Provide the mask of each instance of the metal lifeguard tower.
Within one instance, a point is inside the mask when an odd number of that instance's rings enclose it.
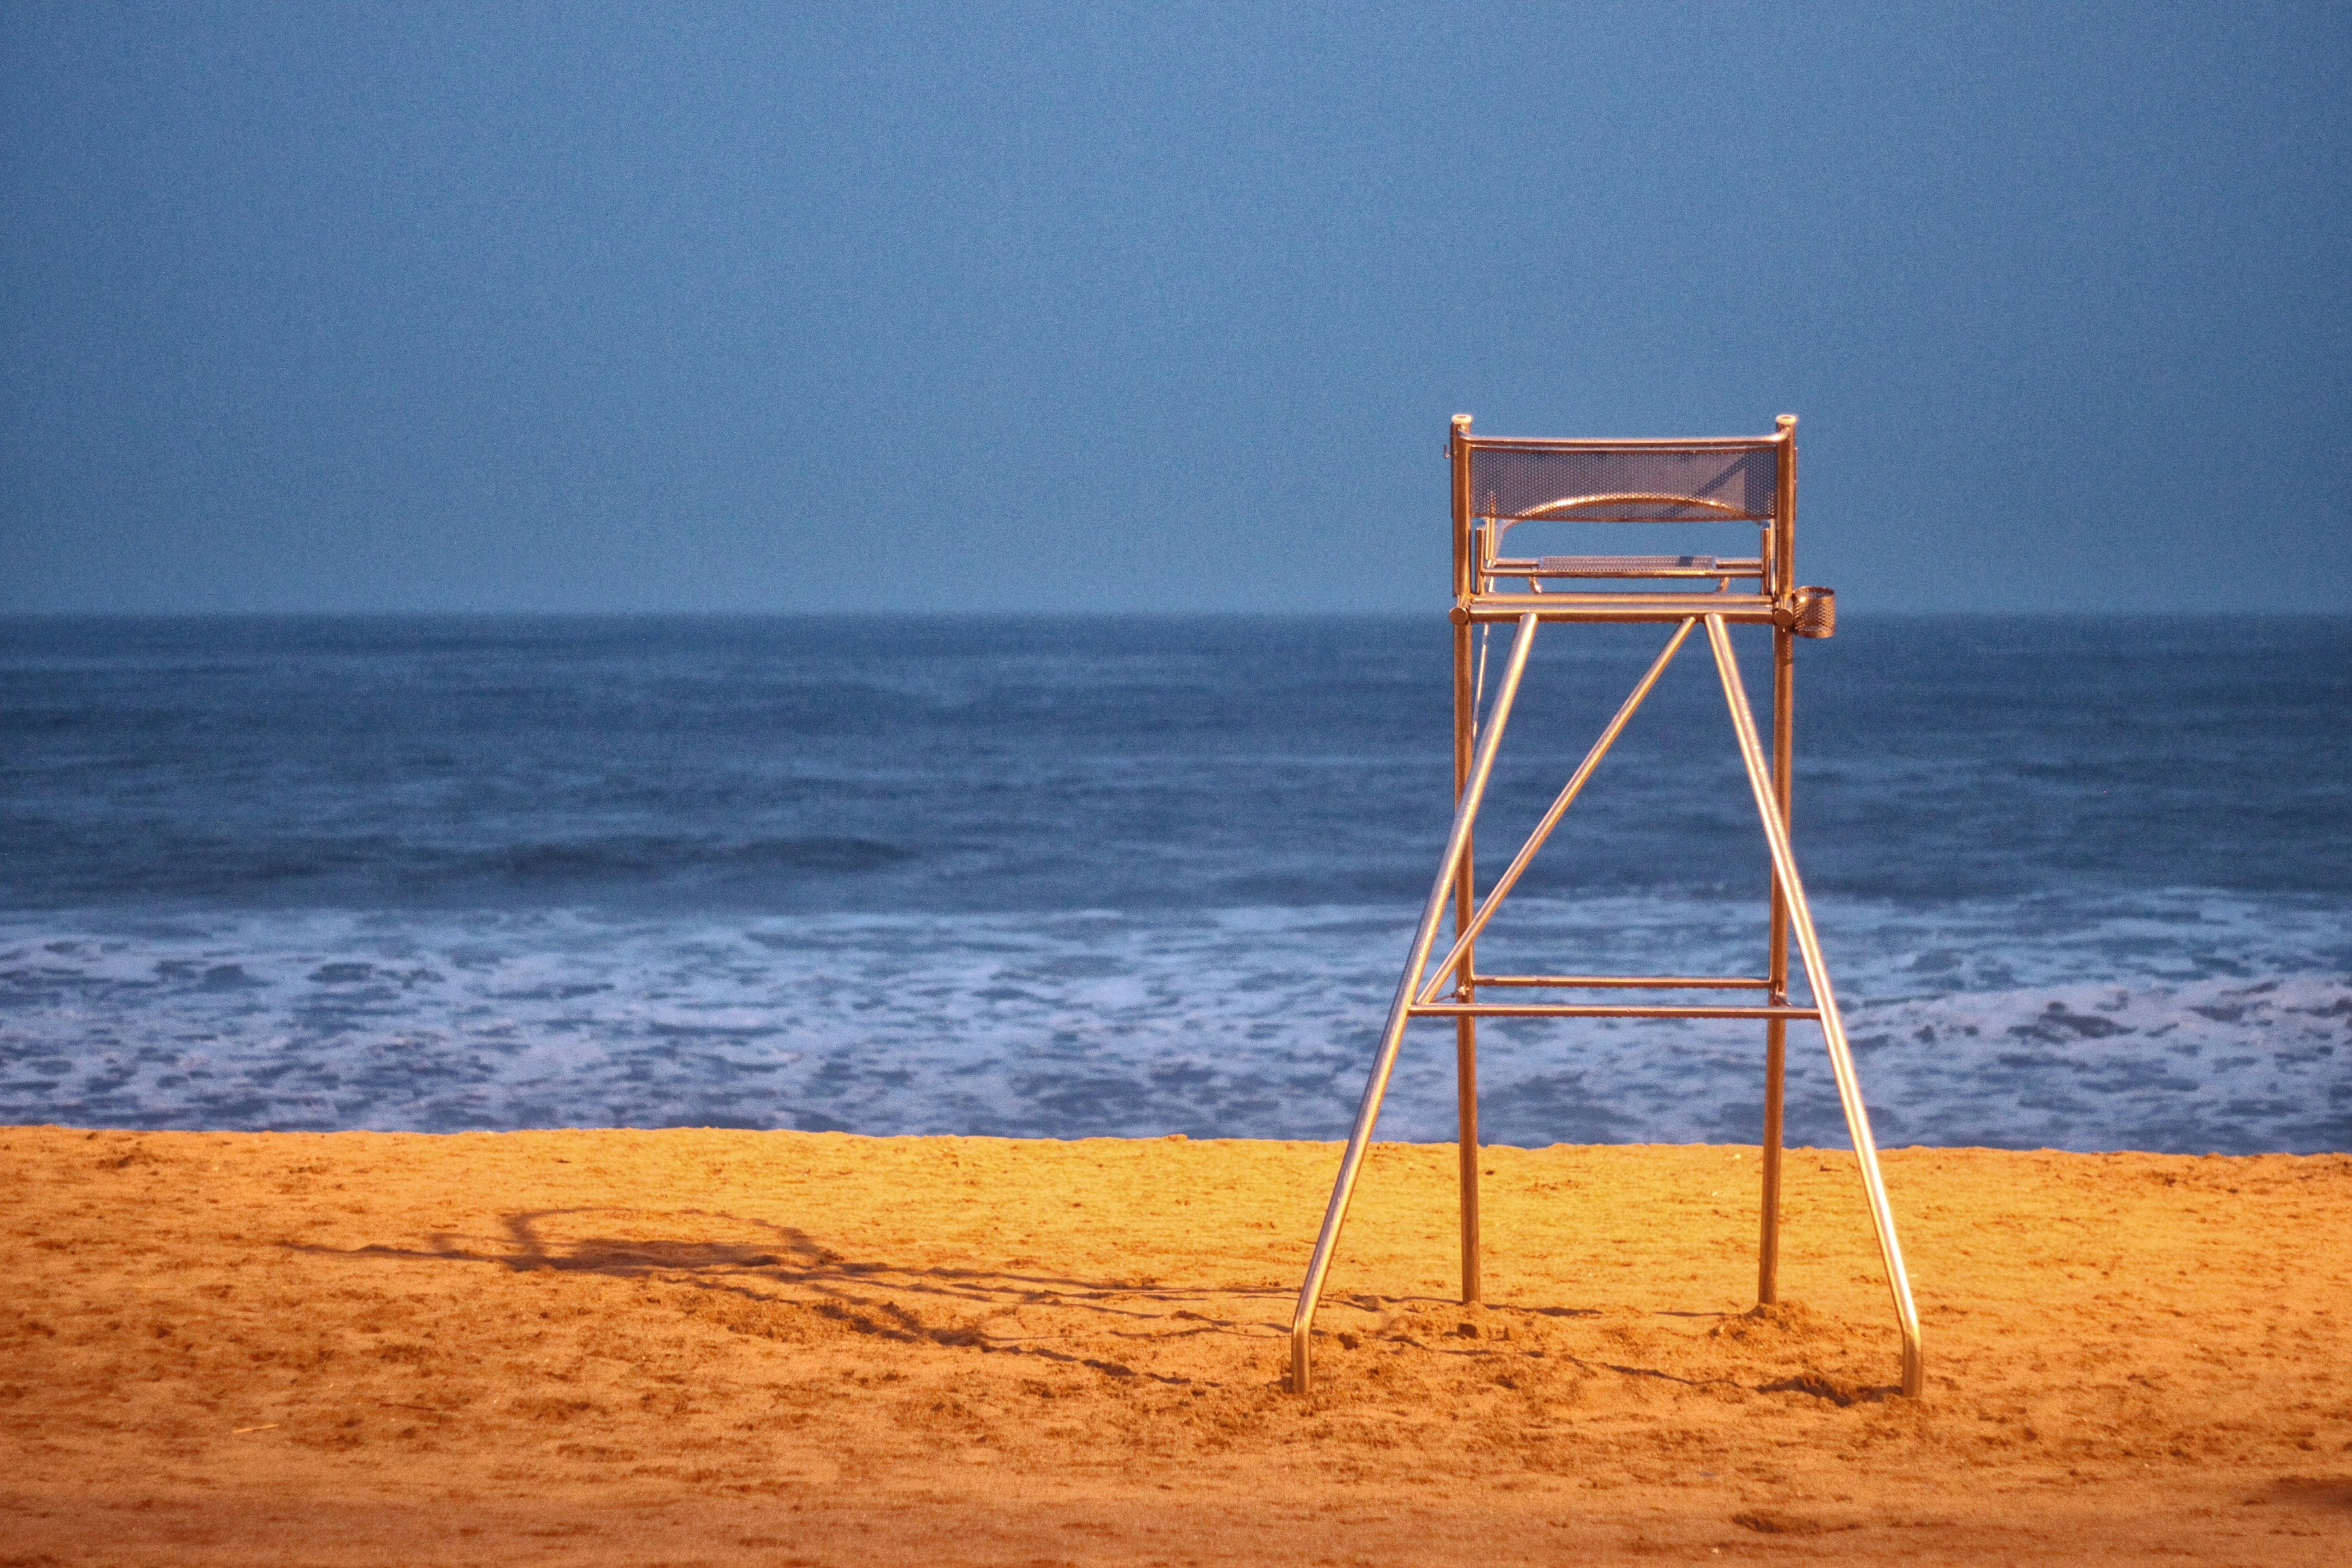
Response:
[[[1794,638],[1832,636],[1835,604],[1831,590],[1795,584],[1796,416],[1780,416],[1770,437],[1644,441],[1475,437],[1467,414],[1451,421],[1455,816],[1379,1047],[1292,1320],[1290,1389],[1310,1389],[1312,1322],[1407,1026],[1416,1018],[1453,1019],[1456,1034],[1463,1301],[1480,1300],[1476,1033],[1480,1017],[1749,1018],[1765,1022],[1763,1169],[1758,1298],[1776,1301],[1786,1030],[1790,1020],[1817,1020],[1823,1033],[1902,1333],[1901,1393],[1917,1395],[1923,1378],[1918,1323],[1854,1067],[1789,839]],[[1489,975],[1475,970],[1474,943],[1687,637],[1705,629],[1770,856],[1764,975]],[[1545,623],[1657,623],[1672,627],[1666,642],[1482,901],[1476,890],[1473,830],[1538,629]],[[1511,530],[1533,521],[1748,523],[1759,531],[1754,557],[1507,553]],[[1727,634],[1731,625],[1769,626],[1773,637],[1773,719],[1768,763]],[[1482,1000],[1490,989],[1509,997],[1546,991],[1761,993],[1701,1005]],[[1516,627],[1498,688],[1482,722],[1473,630],[1503,622]],[[1811,1001],[1790,1002],[1789,940],[1793,929]],[[1429,961],[1451,903],[1454,942],[1433,969]]]

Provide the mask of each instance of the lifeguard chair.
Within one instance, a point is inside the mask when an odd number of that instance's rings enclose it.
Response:
[[[1290,1388],[1310,1390],[1312,1322],[1407,1026],[1416,1019],[1452,1019],[1456,1037],[1463,1301],[1480,1300],[1476,1030],[1480,1017],[1754,1019],[1765,1023],[1763,1161],[1758,1300],[1776,1301],[1786,1032],[1791,1019],[1821,1025],[1902,1332],[1901,1393],[1917,1395],[1923,1381],[1919,1326],[1853,1063],[1789,839],[1794,639],[1832,635],[1833,594],[1795,583],[1796,416],[1780,416],[1770,437],[1673,440],[1524,439],[1474,437],[1467,414],[1451,422],[1455,816],[1383,1030],[1292,1321]],[[1772,866],[1761,976],[1481,974],[1475,964],[1475,942],[1686,639],[1705,629]],[[1656,623],[1672,627],[1664,645],[1484,898],[1477,898],[1473,830],[1538,627],[1544,624]],[[1732,523],[1758,530],[1754,556],[1512,553],[1512,531],[1535,521]],[[1773,638],[1773,724],[1768,763],[1727,633],[1734,624],[1770,626]],[[1734,993],[1705,1005],[1517,1000],[1528,991]],[[1496,693],[1481,722],[1484,629],[1505,622],[1516,628]],[[1810,1000],[1789,997],[1789,939],[1793,928]],[[1433,968],[1430,960],[1451,904],[1453,942]]]

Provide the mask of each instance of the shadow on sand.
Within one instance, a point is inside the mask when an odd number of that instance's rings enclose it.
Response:
[[[847,1257],[794,1226],[718,1211],[673,1209],[659,1216],[752,1239],[552,1235],[588,1225],[648,1218],[645,1211],[622,1207],[583,1206],[514,1212],[503,1217],[501,1242],[436,1232],[421,1248],[374,1244],[350,1249],[289,1243],[290,1250],[346,1259],[472,1264],[518,1272],[580,1273],[615,1279],[655,1279],[750,1303],[809,1310],[851,1331],[887,1341],[1014,1354],[1084,1366],[1114,1377],[1143,1377],[1175,1385],[1200,1381],[1139,1370],[1119,1361],[1058,1351],[1046,1341],[1074,1337],[992,1331],[991,1321],[1031,1305],[1103,1319],[1096,1331],[1118,1338],[1158,1342],[1207,1334],[1262,1342],[1286,1338],[1290,1291],[1261,1288],[1169,1286],[1150,1278],[1090,1279],[1054,1273],[938,1266],[920,1268]],[[1491,1340],[1414,1335],[1397,1324],[1373,1332],[1398,1348],[1442,1357],[1496,1362],[1541,1355],[1593,1372],[1702,1388],[1734,1381],[1507,1346]],[[1745,1385],[1758,1392],[1807,1394],[1838,1406],[1876,1402],[1893,1392],[1808,1374]],[[1488,1305],[1479,1310],[1507,1319],[1591,1319],[1603,1315],[1596,1307]],[[1334,1297],[1330,1302],[1382,1316],[1402,1307],[1457,1307],[1439,1298]],[[924,1321],[927,1305],[953,1310],[964,1321],[948,1326]],[[1349,1349],[1369,1336],[1334,1329],[1317,1332]],[[1669,1311],[1660,1317],[1721,1319],[1730,1314]]]

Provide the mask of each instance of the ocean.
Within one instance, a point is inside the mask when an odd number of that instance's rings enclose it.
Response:
[[[5,619],[0,633],[0,1121],[145,1128],[416,1129],[696,1125],[1048,1136],[1343,1138],[1449,818],[1448,626],[1426,617]],[[2231,1152],[2352,1149],[2352,619],[1878,617],[1849,610],[1834,640],[1799,645],[1795,841],[1881,1142]],[[1766,861],[1711,663],[1687,647],[1483,943],[1484,967],[1760,973]],[[1494,1142],[1755,1141],[1759,1132],[1760,1024],[1498,1023],[1482,1033],[1483,1128]],[[1481,832],[1484,866],[1497,868],[1664,636],[1631,628],[1549,628],[1539,637]],[[1451,1028],[1429,1023],[1409,1034],[1382,1136],[1453,1136]],[[1844,1142],[1817,1030],[1790,1028],[1790,1139]],[[1740,652],[1760,706],[1768,647],[1750,635]]]

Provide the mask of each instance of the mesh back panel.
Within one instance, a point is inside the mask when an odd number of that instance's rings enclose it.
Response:
[[[1473,448],[1471,455],[1472,510],[1475,516],[1519,520],[1539,515],[1595,521],[1762,521],[1771,518],[1776,490],[1776,448],[1643,447],[1628,448]],[[1588,497],[1669,498],[1610,500],[1595,505],[1551,510],[1557,502]],[[1714,505],[1696,505],[1672,498],[1697,498]]]

